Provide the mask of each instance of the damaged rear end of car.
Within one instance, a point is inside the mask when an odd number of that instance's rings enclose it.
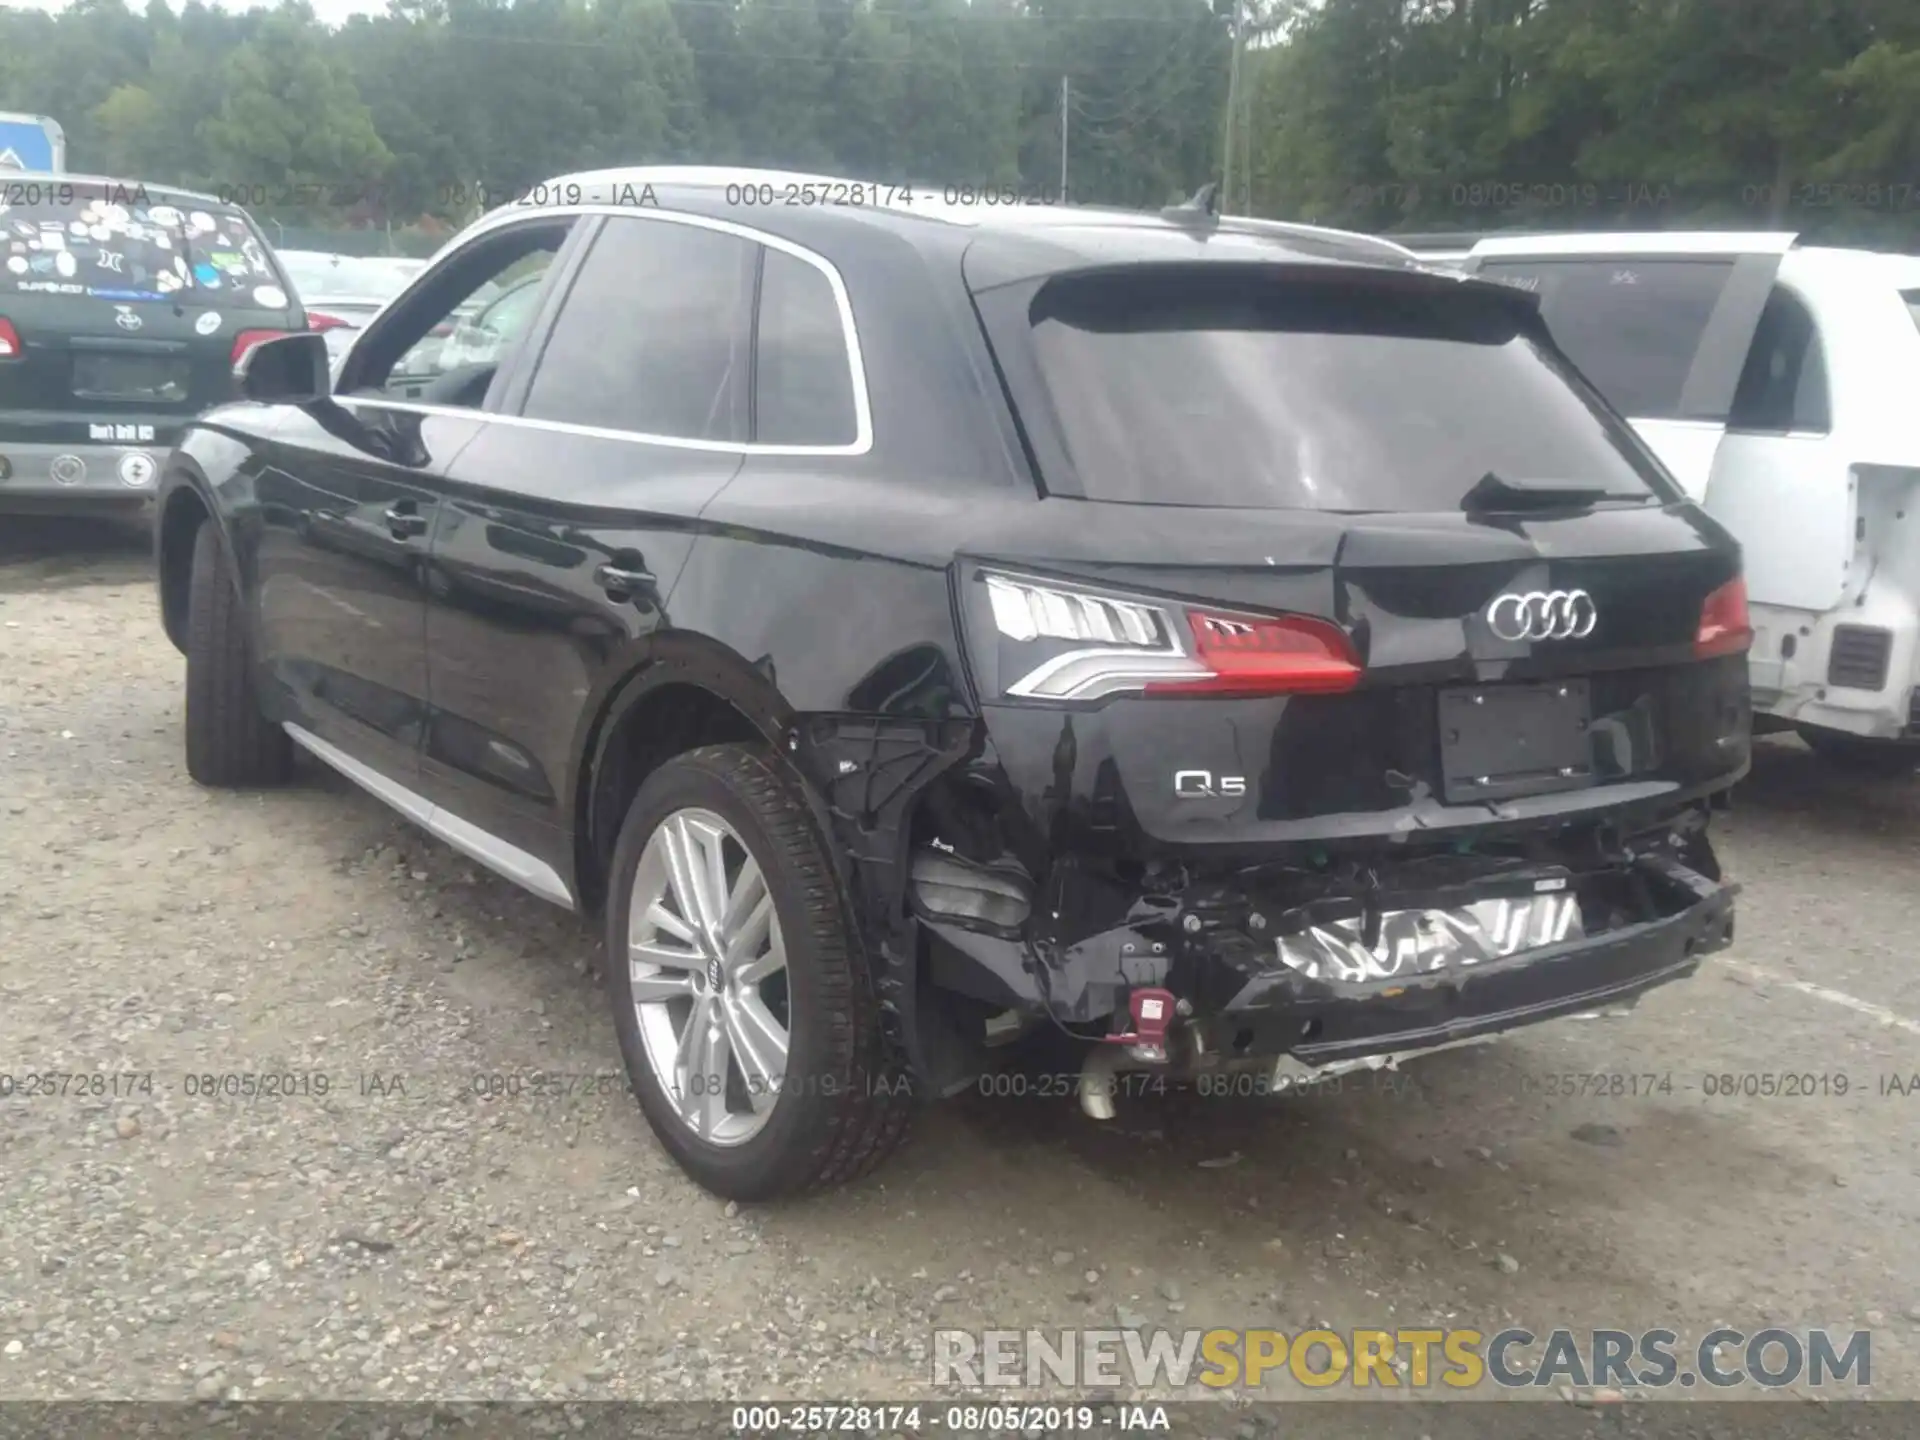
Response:
[[[982,520],[950,568],[953,603],[979,719],[921,747],[925,762],[896,802],[890,889],[868,912],[916,1070],[932,1090],[952,1093],[994,1064],[997,1045],[1037,1031],[1068,1035],[1082,1049],[1082,1107],[1111,1117],[1117,1071],[1146,1070],[1180,1081],[1223,1070],[1262,1075],[1277,1088],[1555,1018],[1631,1003],[1732,941],[1734,901],[1707,836],[1710,814],[1748,765],[1747,617],[1738,550],[1556,351],[1526,294],[1432,270],[1322,257],[1063,265],[1033,247],[980,241],[967,256],[967,281],[1042,498]]]

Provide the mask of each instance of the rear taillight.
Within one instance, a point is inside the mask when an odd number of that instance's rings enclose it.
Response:
[[[351,322],[332,315],[310,310],[307,314],[308,327],[311,331],[320,332],[344,328],[351,328]]]
[[[4,360],[18,358],[24,351],[17,331],[9,320],[0,316],[0,360]]]
[[[1694,654],[1701,659],[1744,652],[1750,647],[1753,637],[1744,578],[1737,577],[1711,592],[1703,603],[1694,644]]]
[[[1004,696],[1035,701],[1090,702],[1118,694],[1235,696],[1341,692],[1357,686],[1364,668],[1344,630],[1327,620],[1303,615],[1257,615],[1196,608],[1123,594],[1101,593],[1013,575],[982,574],[996,651],[988,658]]]
[[[1353,689],[1363,671],[1346,633],[1331,622],[1304,616],[1259,617],[1188,610],[1187,617],[1194,639],[1194,658],[1209,674],[1149,681],[1144,687],[1145,694],[1212,694],[1335,693]]]
[[[278,338],[288,332],[273,330],[243,330],[236,334],[231,353],[231,363],[237,365],[247,352],[254,346],[262,342]]]

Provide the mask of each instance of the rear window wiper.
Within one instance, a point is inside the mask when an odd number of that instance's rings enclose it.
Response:
[[[1643,501],[1652,497],[1644,491],[1625,492],[1609,490],[1603,485],[1571,481],[1534,479],[1513,480],[1489,471],[1461,498],[1460,510],[1470,513],[1504,513],[1540,509],[1578,508],[1605,500]]]

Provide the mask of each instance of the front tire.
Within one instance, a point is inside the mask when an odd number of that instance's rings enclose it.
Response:
[[[1799,732],[1806,744],[1825,760],[1839,768],[1859,774],[1889,778],[1909,775],[1920,766],[1920,745],[1897,740],[1868,738],[1813,726],[1802,726]]]
[[[217,526],[206,520],[195,534],[190,573],[187,622],[185,732],[187,769],[194,780],[203,785],[222,788],[267,786],[284,782],[292,772],[292,743],[285,731],[264,716],[258,702],[246,616],[228,572],[224,547]]]
[[[668,761],[646,779],[630,808],[616,847],[607,915],[608,986],[625,1067],[642,1110],[662,1144],[694,1180],[717,1195],[741,1201],[765,1201],[846,1183],[871,1169],[901,1141],[913,1106],[907,1077],[883,1032],[878,1002],[836,873],[797,782],[762,746],[727,745],[699,748]]]

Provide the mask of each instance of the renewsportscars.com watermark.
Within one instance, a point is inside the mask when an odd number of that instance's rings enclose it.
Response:
[[[1225,1329],[1141,1332],[1133,1329],[934,1330],[931,1380],[938,1386],[1035,1388],[1049,1383],[1071,1387],[1257,1388],[1277,1381],[1319,1390],[1335,1386],[1466,1390],[1490,1384],[1503,1389],[1556,1386],[1664,1389],[1809,1386],[1867,1388],[1871,1383],[1871,1332],[1768,1328],[1751,1333],[1725,1328],[1710,1330],[1688,1345],[1675,1331],[1554,1328],[1542,1335],[1516,1327],[1489,1334],[1475,1329],[1359,1328],[1344,1332],[1329,1330]]]

